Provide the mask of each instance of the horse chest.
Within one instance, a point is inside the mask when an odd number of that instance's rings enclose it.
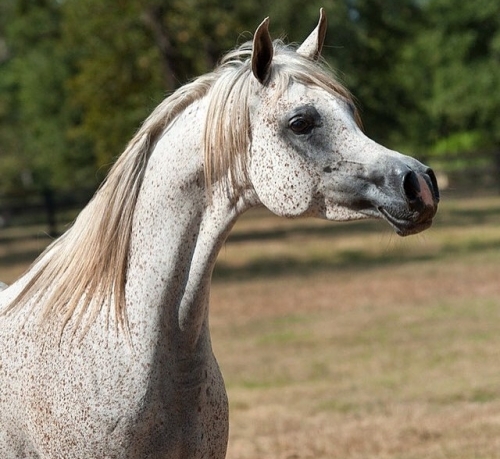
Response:
[[[73,350],[71,356],[60,350],[40,346],[38,350],[23,345],[19,357],[20,364],[14,370],[18,379],[20,400],[17,408],[28,414],[27,428],[31,431],[30,442],[42,458],[63,457],[67,459],[84,457],[127,458],[156,458],[207,457],[205,452],[210,451],[213,458],[224,457],[227,440],[228,411],[226,395],[221,375],[211,351],[197,353],[180,359],[166,351],[157,353],[155,363],[151,356],[123,353],[97,346]],[[59,434],[62,430],[71,431],[71,441]]]

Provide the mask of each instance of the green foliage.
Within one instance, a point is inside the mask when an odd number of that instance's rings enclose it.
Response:
[[[160,58],[141,20],[139,5],[135,2],[103,2],[99,0],[90,0],[84,1],[71,0],[63,3],[62,12],[64,20],[62,30],[63,41],[72,57],[73,69],[66,83],[70,105],[75,112],[80,114],[80,120],[72,126],[69,135],[76,141],[89,141],[98,167],[107,165],[122,151],[126,143],[140,123],[149,113],[154,105],[159,102],[162,94],[161,74],[158,70]]]
[[[263,0],[242,0],[236,3],[227,0],[123,0],[112,2],[97,0],[3,0],[0,5],[0,169],[2,173],[0,193],[25,189],[68,188],[76,186],[95,186],[113,159],[119,155],[139,125],[167,93],[194,77],[212,69],[223,52],[248,39],[265,15],[272,17],[271,28],[274,36],[286,36],[287,41],[300,42],[307,36],[316,22],[322,1],[284,0],[270,3]],[[452,0],[345,0],[326,5],[329,21],[328,39],[324,54],[329,63],[343,72],[339,75],[358,98],[367,134],[391,147],[416,152],[419,156],[435,158],[442,167],[459,167],[479,161],[488,164],[500,163],[500,7],[498,0],[478,0],[458,5]]]
[[[360,102],[365,126],[369,135],[383,143],[393,143],[392,135],[406,131],[406,113],[414,113],[416,101],[412,88],[405,87],[406,71],[398,66],[405,47],[410,42],[421,27],[423,13],[416,2],[409,0],[404,1],[394,0],[369,0],[359,1],[351,0],[350,14],[353,25],[347,50],[348,58],[346,69],[348,76],[347,82]]]
[[[71,142],[68,133],[74,119],[74,114],[67,103],[68,97],[65,85],[70,73],[69,58],[61,40],[60,26],[61,20],[59,3],[40,0],[29,2],[17,2],[11,11],[12,20],[5,24],[4,32],[9,48],[9,57],[0,67],[0,92],[1,96],[0,111],[1,126],[0,131],[0,166],[5,174],[5,179],[0,185],[0,191],[25,188],[43,189],[78,184],[79,179],[87,183],[88,177],[81,171],[73,172],[74,160],[78,156],[82,146]]]
[[[485,153],[491,164],[496,160],[495,152],[500,150],[500,83],[500,54],[498,46],[500,39],[500,4],[494,0],[480,0],[461,4],[459,9],[452,0],[431,0],[427,5],[425,25],[414,38],[405,51],[405,62],[414,74],[410,84],[420,96],[419,109],[423,116],[424,137],[415,136],[412,141],[426,146],[433,155],[437,155],[445,162],[456,164],[457,154],[467,156],[474,152]]]

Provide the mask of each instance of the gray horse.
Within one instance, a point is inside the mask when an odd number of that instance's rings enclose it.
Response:
[[[267,19],[257,28],[253,41],[228,54],[217,69],[186,85],[162,102],[145,122],[111,170],[105,182],[68,231],[53,243],[18,281],[0,293],[0,459],[80,459],[84,458],[131,459],[164,459],[225,458],[228,435],[228,403],[223,380],[212,351],[209,329],[209,294],[211,275],[218,252],[237,218],[249,208],[264,205],[277,215],[289,217],[309,216],[335,220],[383,218],[401,235],[415,234],[429,227],[437,210],[438,190],[433,172],[416,160],[389,150],[367,138],[359,127],[356,110],[349,92],[319,63],[326,24],[323,11],[317,28],[298,49],[270,39]]]

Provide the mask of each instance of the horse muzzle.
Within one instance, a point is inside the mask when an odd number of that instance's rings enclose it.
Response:
[[[395,230],[398,235],[402,236],[406,236],[418,233],[430,227],[436,214],[439,201],[439,190],[436,177],[432,169],[427,168],[422,172],[416,172],[409,168],[397,175],[393,181],[396,189],[399,188],[399,192],[405,201],[397,205],[389,204],[377,206],[377,210],[380,216],[388,222]]]

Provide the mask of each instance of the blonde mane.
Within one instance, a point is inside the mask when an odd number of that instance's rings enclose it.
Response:
[[[24,305],[32,304],[32,311],[40,313],[42,321],[57,320],[61,327],[61,333],[69,322],[73,321],[73,333],[84,322],[84,334],[105,306],[108,317],[111,311],[119,328],[128,332],[125,292],[132,225],[135,207],[149,156],[162,133],[189,105],[206,96],[209,100],[204,133],[204,163],[207,195],[214,184],[225,186],[233,193],[238,193],[238,187],[248,182],[246,165],[251,136],[248,102],[253,91],[258,91],[260,83],[253,77],[250,62],[252,45],[247,43],[226,55],[214,71],[198,78],[177,90],[160,104],[146,120],[111,169],[107,177],[93,198],[66,233],[50,245],[34,262],[29,280],[19,294],[8,307],[7,312],[18,310]],[[292,81],[318,86],[353,102],[350,94],[325,67],[301,56],[291,47],[275,40],[275,50],[270,81],[274,83],[278,95],[283,93]]]

